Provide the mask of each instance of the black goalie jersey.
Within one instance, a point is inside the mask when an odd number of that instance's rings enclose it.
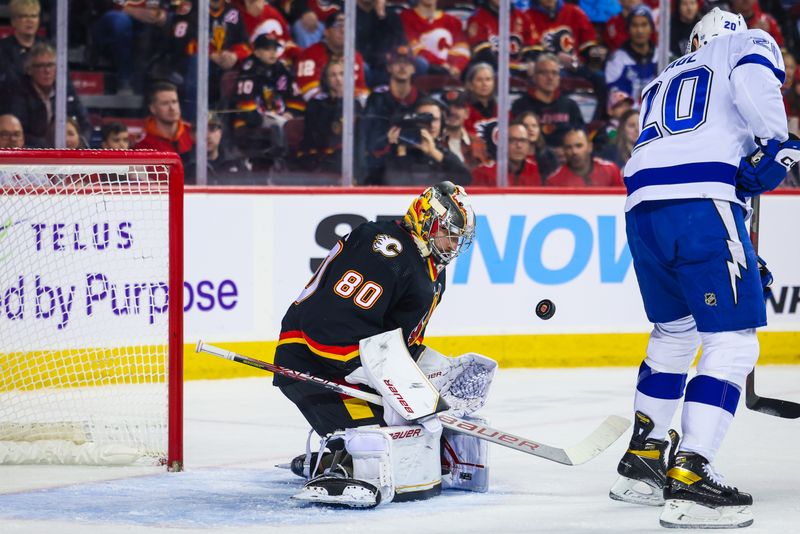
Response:
[[[396,221],[363,223],[335,245],[305,288],[283,318],[280,338],[275,357],[276,364],[328,378],[341,379],[359,366],[359,343],[361,339],[400,327],[412,355],[422,343],[426,326],[445,289],[445,270],[439,271],[431,258],[422,258],[410,234]],[[274,384],[281,386],[293,380],[275,374]]]

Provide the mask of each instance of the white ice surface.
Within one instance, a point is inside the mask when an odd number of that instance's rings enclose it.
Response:
[[[307,428],[298,411],[264,378],[221,381],[193,381],[185,384],[185,472],[174,474],[148,468],[100,468],[32,466],[0,466],[0,532],[63,534],[106,532],[120,533],[205,532],[267,532],[339,534],[343,532],[482,533],[668,532],[657,525],[660,508],[639,507],[609,500],[607,493],[616,476],[615,467],[628,442],[628,433],[597,458],[581,466],[567,467],[491,444],[491,488],[488,494],[449,492],[428,501],[385,505],[373,510],[342,510],[300,505],[288,500],[302,483],[291,472],[273,467],[303,452]],[[493,426],[552,445],[565,446],[578,441],[611,413],[630,417],[635,368],[603,369],[499,371],[484,412]],[[800,451],[800,420],[782,420],[747,410],[741,401],[735,422],[717,459],[717,467],[731,483],[754,495],[755,523],[746,534],[800,532]],[[756,390],[760,395],[800,400],[800,367],[761,366]]]

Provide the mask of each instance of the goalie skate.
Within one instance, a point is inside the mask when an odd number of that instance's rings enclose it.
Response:
[[[617,470],[620,476],[609,491],[610,499],[636,504],[654,506],[660,506],[664,504],[663,489],[666,478],[666,451],[670,444],[676,445],[678,438],[677,433],[673,430],[669,430],[669,440],[660,440],[647,438],[653,427],[653,423],[644,413],[636,411],[634,432],[627,451],[618,464]]]
[[[381,492],[374,486],[366,482],[350,478],[345,478],[334,476],[322,475],[306,483],[301,491],[292,497],[292,499],[311,503],[333,505],[356,508],[372,508],[381,503]]]
[[[665,505],[660,518],[660,525],[669,528],[742,528],[753,524],[753,516],[751,511],[752,499],[750,495],[724,483],[705,458],[697,454],[680,451],[671,459],[664,491]]]

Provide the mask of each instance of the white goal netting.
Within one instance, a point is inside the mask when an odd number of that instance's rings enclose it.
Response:
[[[0,158],[0,463],[72,463],[91,464],[166,463],[168,450],[169,342],[168,308],[170,271],[169,165],[96,165],[79,161],[61,165],[7,164]]]

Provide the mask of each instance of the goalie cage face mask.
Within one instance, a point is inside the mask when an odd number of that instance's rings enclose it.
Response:
[[[432,256],[439,265],[446,265],[471,245],[475,234],[475,216],[470,202],[464,189],[448,181],[445,181],[428,188],[412,202],[404,218],[404,225],[411,233],[423,257]]]

